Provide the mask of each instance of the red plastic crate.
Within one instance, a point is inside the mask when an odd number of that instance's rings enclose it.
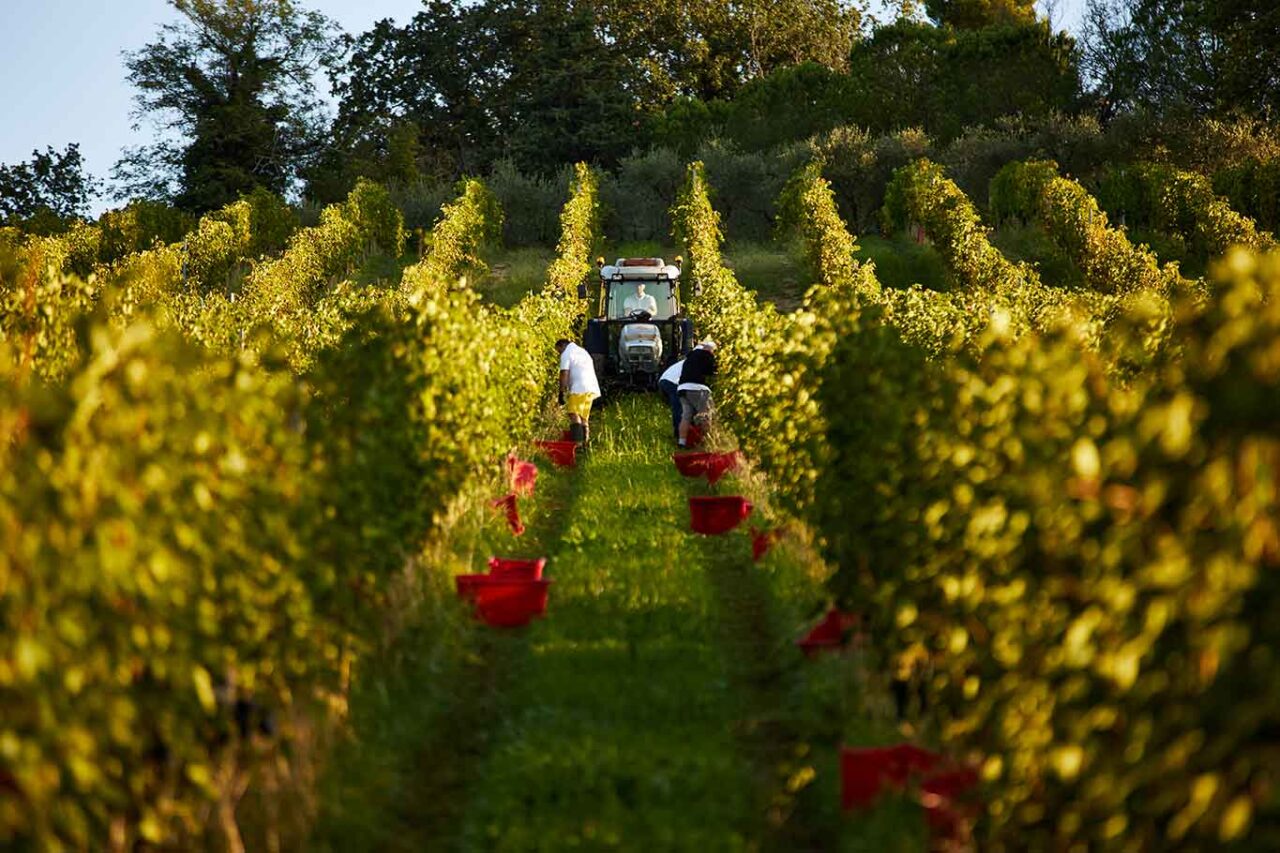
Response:
[[[672,459],[677,469],[683,476],[691,478],[705,476],[707,471],[708,461],[713,454],[701,451],[674,453]]]
[[[464,574],[455,576],[455,586],[457,594],[461,599],[473,601],[478,593],[479,586],[488,581],[490,576],[484,574]]]
[[[840,760],[842,809],[847,810],[867,808],[879,797],[888,779],[888,750],[882,747],[854,748],[845,747],[841,751]]]
[[[491,557],[488,562],[491,577],[500,577],[505,579],[526,580],[541,580],[546,563],[546,558],[526,559]]]
[[[554,464],[561,467],[571,467],[576,465],[576,456],[577,444],[572,441],[550,441],[540,440],[535,442],[535,446],[544,451]]]
[[[697,451],[673,454],[672,460],[682,475],[688,477],[706,477],[712,486],[716,483],[728,472],[735,469],[741,464],[742,456],[739,451],[723,452],[714,452]]]
[[[963,844],[966,840],[970,827],[981,811],[981,803],[972,795],[976,790],[980,781],[978,773],[972,768],[963,767],[939,772],[922,781],[920,797],[931,837],[936,844]]]
[[[519,627],[529,624],[533,619],[545,616],[551,580],[525,580],[498,578],[490,576],[488,581],[479,586],[475,600],[479,618],[493,627]]]
[[[739,526],[752,512],[752,504],[740,495],[726,497],[689,497],[691,517],[691,530],[706,535],[717,535],[729,532]]]
[[[846,810],[868,807],[888,787],[898,790],[903,790],[911,777],[928,773],[943,763],[943,756],[910,744],[905,743],[887,747],[842,748],[841,756],[842,806]]]
[[[853,614],[848,614],[833,607],[805,636],[795,642],[810,658],[822,651],[842,648],[845,643],[846,632],[857,625],[859,617]]]

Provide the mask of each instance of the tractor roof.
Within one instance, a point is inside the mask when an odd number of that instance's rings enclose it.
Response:
[[[673,265],[666,264],[662,258],[620,258],[611,266],[606,266],[601,269],[601,276],[606,279],[641,280],[656,280],[663,278],[674,280],[678,279],[680,274],[680,268]]]

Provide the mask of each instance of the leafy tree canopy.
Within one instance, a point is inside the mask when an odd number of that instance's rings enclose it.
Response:
[[[1273,118],[1280,109],[1280,5],[1271,0],[1090,0],[1086,16],[1086,69],[1096,84],[1105,117],[1126,110],[1141,109],[1161,115],[1185,111],[1200,116],[1238,113]]]
[[[950,25],[959,29],[978,29],[991,26],[1032,24],[1036,21],[1035,0],[926,0],[925,9],[930,18],[941,25]]]
[[[78,144],[70,144],[63,152],[57,152],[51,146],[43,152],[33,151],[31,160],[10,165],[0,163],[0,219],[10,221],[41,217],[63,220],[82,215],[96,189],[96,183],[85,174],[83,160]]]
[[[125,56],[130,82],[136,89],[134,117],[151,121],[163,141],[127,152],[115,170],[120,196],[134,195],[172,199],[179,207],[198,212],[217,208],[260,186],[280,194],[288,190],[300,166],[312,156],[322,136],[323,119],[312,78],[331,46],[334,26],[320,13],[303,11],[290,0],[169,0],[181,19],[161,27],[156,40]]]
[[[1052,32],[1047,22],[966,29],[941,28],[901,19],[874,32],[873,36],[853,49],[849,73],[855,82],[856,99],[849,109],[853,122],[877,132],[920,126],[943,140],[954,138],[967,127],[992,123],[1007,115],[1044,116],[1054,112],[1074,112],[1080,100],[1082,88],[1076,44],[1068,34]]]
[[[358,37],[346,39],[347,60],[332,65],[333,86],[341,101],[333,151],[313,174],[312,188],[321,198],[342,193],[345,183],[323,186],[334,173],[344,172],[347,185],[358,174],[387,177],[397,128],[416,127],[419,135],[418,157],[425,172],[440,177],[484,170],[500,159],[509,158],[526,170],[548,174],[577,159],[610,166],[634,149],[648,147],[653,116],[677,97],[706,99],[730,96],[747,82],[784,67],[807,61],[842,70],[862,23],[857,7],[846,0],[762,0],[693,2],[689,0],[480,0],[432,0],[402,28],[385,20]]]

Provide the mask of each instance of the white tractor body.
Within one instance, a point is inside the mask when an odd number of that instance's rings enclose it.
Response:
[[[660,372],[663,353],[663,344],[660,332],[656,325],[641,323],[631,323],[623,327],[619,336],[618,356],[621,369],[628,373],[642,372],[649,373]]]
[[[676,312],[672,289],[680,274],[679,267],[667,264],[660,258],[617,259],[615,264],[601,268],[601,277],[612,284],[607,312],[610,319],[624,320],[635,315],[635,311],[642,310],[655,320],[667,320]],[[641,321],[624,324],[619,333],[617,353],[619,371],[625,374],[648,373],[661,373],[664,346],[659,326]],[[642,297],[640,287],[646,288]]]

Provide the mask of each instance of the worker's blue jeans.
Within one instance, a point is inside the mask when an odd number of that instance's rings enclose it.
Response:
[[[678,439],[679,435],[679,427],[682,417],[682,408],[676,384],[669,381],[661,381],[658,386],[659,391],[663,394],[671,407],[674,437]]]

